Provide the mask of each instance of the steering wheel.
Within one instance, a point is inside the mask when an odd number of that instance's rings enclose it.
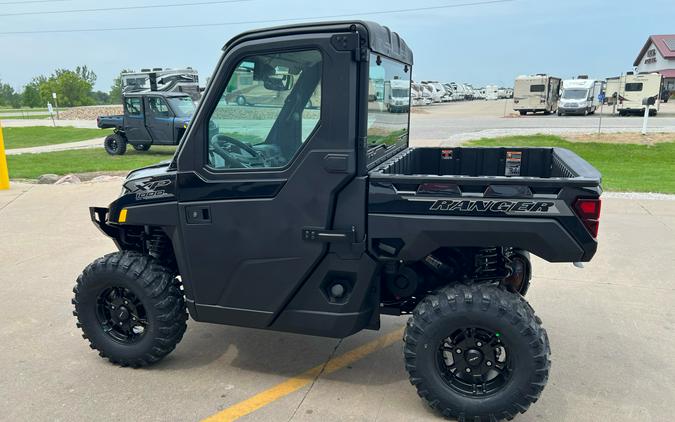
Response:
[[[226,164],[231,168],[244,168],[249,166],[244,163],[233,155],[233,153],[227,150],[225,146],[228,144],[233,145],[240,153],[245,152],[253,158],[258,158],[261,154],[249,145],[239,140],[223,134],[216,134],[211,139],[210,145],[217,154],[222,157]]]

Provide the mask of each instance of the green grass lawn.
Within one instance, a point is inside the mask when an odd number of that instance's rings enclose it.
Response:
[[[525,146],[562,147],[573,151],[597,168],[602,173],[603,183],[603,188],[610,191],[633,191],[675,193],[675,134],[672,142],[659,143],[653,146],[632,144],[590,143],[570,142],[556,136],[534,135],[532,136],[518,136],[498,138],[488,138],[469,142],[464,145],[477,146]]]
[[[82,173],[102,171],[125,171],[157,163],[161,161],[171,159],[176,147],[152,147],[148,152],[138,152],[128,147],[126,154],[121,156],[109,156],[102,147],[99,148],[72,150],[47,153],[12,155],[7,156],[10,178],[34,179],[43,174],[51,173],[61,175],[72,173]]]
[[[90,129],[86,129],[66,127],[33,126],[31,127],[13,127],[3,128],[4,143],[6,149],[22,148],[65,143],[80,141],[106,136],[112,130]]]

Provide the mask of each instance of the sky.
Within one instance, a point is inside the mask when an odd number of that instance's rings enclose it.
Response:
[[[315,0],[231,0],[229,4],[210,0],[118,0],[111,2],[76,0],[0,0],[0,80],[19,90],[35,76],[51,74],[57,68],[73,69],[78,65],[86,65],[98,75],[95,89],[107,92],[120,70],[159,67],[177,68],[191,66],[199,71],[202,83],[211,75],[226,41],[242,31],[304,21],[332,20],[326,16],[344,15],[340,19],[359,18],[376,21],[399,33],[414,52],[413,79],[464,82],[479,86],[490,84],[512,87],[515,76],[523,74],[545,73],[564,78],[584,74],[600,79],[631,70],[633,61],[649,35],[675,33],[675,0],[653,0],[643,3],[621,0],[492,0],[419,0],[414,2],[399,0],[343,0],[339,2]],[[95,29],[115,29],[99,32],[75,32],[6,34],[6,32]],[[49,13],[84,9],[133,7],[162,5],[144,9]],[[165,25],[193,25],[185,28],[137,30],[128,28]],[[403,9],[407,11],[395,13],[371,13]],[[166,5],[189,4],[191,6],[171,7]],[[423,10],[409,9],[455,6]]]

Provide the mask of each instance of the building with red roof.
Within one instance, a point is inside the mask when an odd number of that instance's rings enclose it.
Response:
[[[664,88],[675,94],[675,33],[668,35],[652,35],[648,38],[633,64],[637,73],[647,73],[656,72],[662,74]]]

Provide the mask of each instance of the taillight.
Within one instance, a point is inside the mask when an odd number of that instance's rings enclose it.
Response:
[[[574,207],[577,214],[581,219],[586,227],[595,239],[598,234],[599,221],[601,206],[601,200],[598,198],[593,199],[585,198],[580,198],[575,202]]]

